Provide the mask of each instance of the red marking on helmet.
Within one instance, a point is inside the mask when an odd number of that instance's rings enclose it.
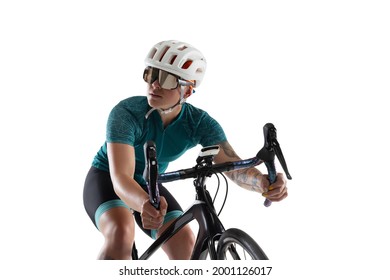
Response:
[[[188,69],[191,65],[193,61],[191,60],[187,60],[183,65],[181,68],[184,69]]]

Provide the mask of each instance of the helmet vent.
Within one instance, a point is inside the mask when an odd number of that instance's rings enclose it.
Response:
[[[167,46],[166,46],[162,52],[161,56],[159,60],[161,62],[165,55],[169,49],[171,47]]]
[[[157,51],[157,50],[158,49],[154,48],[150,51],[149,56],[150,57],[148,58],[153,59]]]
[[[184,69],[188,69],[191,65],[193,61],[191,60],[187,60],[182,66],[181,68]]]
[[[183,45],[182,47],[178,48],[177,49],[177,50],[182,51],[188,48],[186,47],[188,46]]]
[[[177,57],[177,55],[174,55],[171,59],[169,63],[170,63],[172,66]]]

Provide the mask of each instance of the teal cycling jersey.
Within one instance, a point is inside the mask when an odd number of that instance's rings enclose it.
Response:
[[[183,103],[181,112],[174,121],[164,128],[159,112],[157,110],[152,112],[148,118],[144,118],[146,114],[151,108],[148,104],[146,96],[134,96],[121,101],[112,110],[108,119],[106,131],[106,140],[94,158],[92,165],[97,168],[107,171],[109,171],[109,166],[107,154],[107,143],[123,143],[133,146],[135,150],[135,170],[134,179],[140,184],[145,184],[143,177],[143,172],[145,167],[144,144],[150,140],[155,141],[160,174],[165,172],[170,162],[174,161],[189,149],[194,147],[199,144],[203,146],[215,145],[220,143],[226,141],[226,136],[220,124],[206,112],[188,103]]]

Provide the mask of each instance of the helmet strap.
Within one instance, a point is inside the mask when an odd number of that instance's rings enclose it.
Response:
[[[185,94],[184,87],[186,86],[180,86],[180,99],[176,104],[171,107],[167,109],[156,108],[152,108],[146,113],[145,118],[148,119],[148,118],[153,111],[158,110],[159,113],[162,114],[167,114],[171,113],[176,106],[181,105],[186,102],[186,98],[184,96],[184,92]]]

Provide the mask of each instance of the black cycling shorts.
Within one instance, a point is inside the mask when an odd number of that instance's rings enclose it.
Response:
[[[91,167],[87,175],[85,182],[83,194],[84,207],[91,220],[99,230],[99,219],[103,213],[115,207],[124,207],[132,211],[115,193],[109,172],[104,171],[94,167]],[[166,188],[160,184],[159,189],[160,195],[165,197],[168,205],[167,213],[164,219],[164,224],[178,217],[184,212],[176,200]],[[157,234],[157,230],[149,230],[142,227],[141,217],[139,212],[133,211],[135,219],[138,225],[146,234],[155,239]],[[147,190],[146,186],[141,186],[146,192]]]

